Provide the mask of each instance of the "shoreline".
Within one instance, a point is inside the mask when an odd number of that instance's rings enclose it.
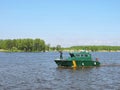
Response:
[[[116,51],[113,50],[109,51],[105,50],[101,50],[95,51],[87,50],[86,51],[91,52],[120,52],[120,50],[116,50]],[[0,49],[0,52],[24,52],[26,51],[16,50],[10,50]],[[84,51],[86,50],[74,50],[76,49],[72,50],[61,50],[64,52],[79,52]],[[55,50],[56,51],[51,50],[49,51],[44,51],[47,52],[59,52]],[[44,52],[42,51],[34,51],[35,53],[38,52]],[[31,50],[31,52],[32,52],[32,51]]]

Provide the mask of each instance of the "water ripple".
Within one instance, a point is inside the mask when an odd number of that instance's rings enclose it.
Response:
[[[95,57],[99,57],[99,59],[103,66],[96,68],[79,68],[75,69],[67,68],[57,68],[57,66],[54,61],[55,57],[59,57],[59,53],[53,52],[48,52],[46,53],[0,53],[0,90],[119,90],[120,88],[120,71],[119,67],[120,61],[120,53],[118,52],[94,52],[91,54]],[[64,52],[64,57],[68,55]]]

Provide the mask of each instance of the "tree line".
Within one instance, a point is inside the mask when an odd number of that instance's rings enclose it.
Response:
[[[46,45],[45,46],[45,41],[40,39],[16,39],[10,40],[12,39],[8,39],[4,40],[0,40],[0,49],[8,50],[13,51],[23,51],[27,52],[30,51],[28,52],[35,51],[45,51]]]
[[[1,38],[0,43],[0,49],[6,50],[12,52],[22,52],[20,51],[27,52],[40,52],[51,51],[49,50],[54,51],[58,51],[62,48],[60,47],[62,46],[58,45],[54,47],[51,47],[50,44],[46,44],[45,41],[39,38],[33,39],[28,38],[26,39],[8,39],[2,40]]]
[[[100,46],[73,46],[68,48],[64,48],[64,50],[82,50],[95,51],[119,51],[120,50],[120,46],[106,46],[102,45]]]
[[[73,46],[68,48],[64,48],[60,46],[62,45],[56,45],[58,46],[51,47],[50,44],[46,44],[44,40],[38,38],[34,39],[29,39],[30,38],[26,39],[8,39],[2,40],[1,38],[0,43],[0,49],[1,49],[13,52],[20,52],[18,51],[22,52],[20,51],[29,52],[38,52],[53,51],[57,51],[64,50],[62,51],[67,50],[81,50],[96,51],[104,51],[102,50],[109,51],[120,51],[120,46]]]

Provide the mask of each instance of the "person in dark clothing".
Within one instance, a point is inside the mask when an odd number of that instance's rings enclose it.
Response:
[[[60,59],[63,59],[62,53],[63,55],[62,51],[59,51],[60,55]]]

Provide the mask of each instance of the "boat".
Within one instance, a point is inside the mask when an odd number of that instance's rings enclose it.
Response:
[[[99,63],[98,58],[94,59],[93,58],[91,54],[92,53],[90,53],[86,51],[81,51],[83,52],[72,52],[68,54],[71,55],[67,58],[63,58],[62,56],[62,52],[60,52],[60,58],[54,60],[55,62],[58,66],[59,67],[75,67],[73,68],[80,67],[95,67],[100,66],[100,61]]]

